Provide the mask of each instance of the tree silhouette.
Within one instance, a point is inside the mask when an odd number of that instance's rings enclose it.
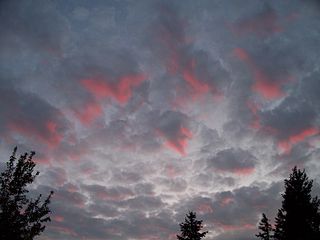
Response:
[[[177,239],[180,240],[200,240],[205,237],[205,236],[208,232],[209,231],[201,232],[200,231],[203,227],[202,222],[204,221],[200,220],[197,220],[196,217],[196,212],[189,211],[188,215],[187,213],[186,215],[185,222],[179,224],[180,226],[181,235],[177,235]]]
[[[289,179],[285,179],[285,191],[282,195],[283,199],[282,204],[282,208],[278,210],[275,227],[274,239],[279,240],[313,240],[320,239],[320,214],[319,210],[320,200],[316,197],[312,198],[311,193],[313,181],[309,180],[304,170],[300,170],[294,167],[290,175]]]
[[[272,232],[273,230],[268,218],[267,218],[265,214],[263,212],[262,217],[262,218],[259,224],[259,227],[257,227],[261,230],[257,235],[256,233],[256,237],[260,238],[262,240],[268,240],[272,239]]]
[[[53,193],[52,191],[42,203],[41,199],[41,194],[35,199],[30,199],[25,195],[29,192],[27,189],[27,185],[32,184],[40,172],[34,172],[35,164],[32,159],[35,153],[33,151],[29,154],[26,153],[20,156],[18,161],[16,157],[17,148],[15,148],[9,160],[6,164],[6,169],[0,174],[0,239],[5,240],[31,240],[36,236],[43,232],[45,228],[44,222],[50,221],[50,217],[48,215],[50,212],[49,205],[51,197]]]

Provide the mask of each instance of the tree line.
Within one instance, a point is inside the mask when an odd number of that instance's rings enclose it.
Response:
[[[35,179],[40,173],[34,170],[36,165],[33,160],[34,152],[22,154],[18,159],[16,155],[17,149],[16,147],[6,165],[6,169],[0,174],[0,240],[32,240],[39,235],[45,230],[45,223],[51,220],[49,206],[53,192],[52,190],[44,200],[41,194],[34,199],[27,197],[28,193],[27,186],[33,183]],[[278,212],[273,225],[264,212],[258,226],[258,232],[255,236],[261,240],[320,240],[320,201],[317,196],[312,197],[312,193],[313,181],[309,179],[305,171],[294,167],[288,179],[284,179],[285,190],[282,196],[282,205]],[[181,233],[177,237],[178,240],[200,240],[206,236],[209,231],[202,231],[203,227],[203,221],[197,219],[196,212],[190,210],[186,215],[184,222],[179,224]]]
[[[282,207],[279,209],[273,226],[265,213],[262,213],[262,219],[260,220],[258,228],[259,232],[255,235],[258,239],[265,240],[320,240],[320,201],[317,196],[312,197],[313,180],[309,180],[305,170],[301,170],[296,167],[294,167],[288,179],[284,179],[285,190],[282,196]],[[177,235],[178,240],[201,240],[209,231],[201,232],[202,226],[202,221],[196,220],[196,212],[190,212],[187,215],[184,223],[180,224],[181,235]]]

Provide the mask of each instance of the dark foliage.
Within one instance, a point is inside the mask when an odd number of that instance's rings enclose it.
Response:
[[[186,215],[185,222],[183,223],[179,223],[180,227],[181,235],[177,235],[177,239],[180,240],[200,240],[205,237],[205,236],[208,232],[209,231],[201,232],[200,232],[203,227],[202,222],[202,220],[197,220],[196,217],[196,213],[191,211]]]
[[[29,154],[26,153],[20,156],[17,161],[16,154],[17,148],[15,148],[7,164],[7,168],[0,176],[0,240],[31,240],[45,230],[45,226],[44,223],[50,220],[49,214],[50,210],[48,206],[53,193],[52,191],[42,203],[40,194],[36,199],[30,199],[25,195],[29,192],[27,189],[27,185],[33,183],[39,172],[34,173],[35,164],[32,159],[35,153],[33,151]]]
[[[282,208],[278,210],[275,227],[274,238],[276,240],[320,240],[320,214],[319,210],[320,200],[316,197],[312,198],[311,193],[313,181],[309,180],[304,170],[302,171],[294,167],[289,178],[285,180],[285,191],[283,195]]]
[[[259,224],[259,227],[258,227],[260,231],[256,236],[262,240],[268,240],[272,239],[272,232],[273,230],[268,218],[267,218],[265,214],[263,212],[262,217],[262,218]]]

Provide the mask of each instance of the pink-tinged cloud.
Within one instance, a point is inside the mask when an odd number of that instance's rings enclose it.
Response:
[[[79,235],[73,230],[73,229],[61,226],[55,226],[49,225],[51,226],[47,226],[51,229],[64,234],[69,235],[76,237]]]
[[[170,164],[166,165],[165,170],[166,175],[170,178],[174,178],[178,176],[180,173],[180,171],[172,165],[168,165]]]
[[[254,81],[251,87],[252,90],[267,100],[271,100],[279,98],[285,95],[282,89],[282,85],[292,80],[291,76],[282,77],[280,78],[276,77],[276,78],[269,76],[262,68],[257,65],[253,59],[246,50],[237,47],[234,51],[235,56],[245,63],[249,68],[253,77]]]
[[[283,27],[280,25],[278,16],[274,10],[269,8],[258,14],[256,15],[246,19],[241,20],[238,22],[231,25],[231,30],[235,35],[240,36],[253,34],[257,36],[258,37],[269,37],[269,36],[283,31]]]
[[[258,93],[265,98],[269,100],[270,100],[282,97],[284,94],[281,89],[278,83],[274,82],[269,82],[268,79],[264,73],[260,71],[256,71],[254,74],[255,80],[256,78],[256,83],[252,86],[252,90]]]
[[[64,186],[66,186],[66,190],[70,193],[74,193],[79,191],[79,188],[77,186],[70,183],[69,183]]]
[[[9,122],[8,127],[12,132],[23,135],[25,137],[32,138],[41,143],[42,143],[46,144],[49,148],[53,148],[57,147],[60,143],[63,137],[63,136],[58,130],[58,124],[53,121],[49,120],[45,122],[41,123],[37,123],[42,125],[36,127],[34,123],[27,120],[22,120],[20,121]]]
[[[75,115],[81,123],[85,125],[89,125],[101,116],[103,112],[102,106],[99,103],[92,101],[91,102],[85,103],[81,108],[74,110]]]
[[[224,207],[234,202],[234,199],[231,197],[226,197],[222,199],[220,203],[221,206]]]
[[[127,191],[119,191],[115,189],[102,189],[99,191],[97,191],[94,193],[96,198],[103,201],[122,201],[134,196],[134,195],[131,191],[125,190]]]
[[[111,83],[103,79],[99,78],[85,79],[81,81],[82,86],[89,92],[98,99],[111,98],[117,101],[118,103],[123,104],[127,103],[130,98],[131,98],[133,89],[141,84],[141,83],[148,78],[143,74],[134,74],[130,75],[126,75],[119,77],[115,83]]]
[[[251,175],[255,170],[255,168],[253,167],[245,167],[243,168],[237,168],[232,170],[232,174],[233,173],[240,176],[249,175]]]
[[[166,140],[164,144],[164,145],[178,153],[182,156],[185,156],[186,154],[186,150],[188,143],[189,140],[193,137],[192,133],[188,128],[184,127],[180,127],[179,131],[176,133],[174,137],[170,136],[167,135],[160,131],[159,131],[161,136],[163,136]]]
[[[305,129],[296,134],[293,135],[286,139],[282,140],[279,141],[278,144],[279,149],[283,151],[286,154],[290,154],[292,147],[296,144],[303,141],[307,138],[314,136],[320,133],[319,129],[318,129],[314,127],[310,127],[310,128]]]
[[[248,175],[250,175],[254,173],[255,169],[254,167],[233,167],[235,168],[225,169],[217,168],[216,170],[222,173],[230,173],[238,176],[241,177]]]
[[[209,71],[209,66],[199,64],[197,52],[193,51],[193,38],[185,35],[185,30],[187,23],[182,19],[178,15],[174,10],[164,7],[163,11],[162,20],[156,29],[157,29],[157,36],[156,40],[159,44],[160,54],[163,58],[168,74],[176,76],[182,79],[186,84],[189,90],[188,94],[192,96],[191,100],[207,93],[213,94],[214,96],[221,95],[217,90],[212,81]],[[208,75],[206,76],[200,76],[202,75]],[[185,88],[184,93],[185,95]]]
[[[63,216],[55,215],[57,216],[53,216],[53,220],[56,222],[63,222],[64,221],[64,217]]]
[[[209,85],[208,84],[201,81],[200,80],[196,75],[195,72],[196,62],[193,58],[187,66],[188,67],[184,68],[182,72],[183,78],[191,87],[194,91],[195,96],[200,95],[207,93],[210,89]]]
[[[33,159],[36,164],[45,165],[50,165],[51,163],[51,162],[50,158],[46,157],[36,157]]]
[[[203,214],[209,213],[213,213],[213,209],[211,205],[206,203],[201,203],[203,204],[199,204],[196,209],[198,213]]]

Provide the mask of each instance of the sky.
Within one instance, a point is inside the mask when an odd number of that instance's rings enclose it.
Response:
[[[55,192],[51,202],[52,220],[38,240],[103,240],[174,240],[179,232],[179,224],[189,210],[196,211],[208,231],[207,240],[251,240],[257,232],[257,225],[263,211],[272,220],[281,206],[282,183],[294,166],[305,169],[314,182],[314,194],[320,194],[320,77],[320,3],[316,0],[213,0],[203,1],[103,0],[28,0],[10,0],[0,2],[0,171],[16,145],[20,154],[33,150],[37,153],[34,159],[40,174],[30,189],[31,194]]]

